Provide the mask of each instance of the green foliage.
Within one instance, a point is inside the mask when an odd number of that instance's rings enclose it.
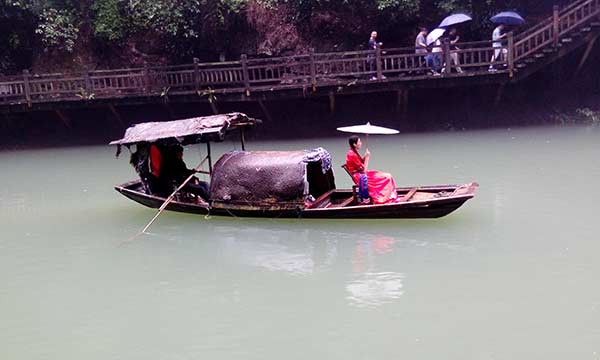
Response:
[[[126,36],[126,25],[128,22],[121,10],[120,4],[123,2],[119,0],[96,0],[91,8],[94,14],[93,27],[95,36],[112,41],[116,40],[120,40]]]
[[[9,0],[0,0],[0,73],[15,72],[21,70],[23,66],[29,66],[32,51],[31,46],[31,40],[34,36],[33,31],[33,26],[34,19],[27,10]]]
[[[236,14],[243,10],[243,6],[247,3],[247,0],[221,0],[223,9],[229,12],[236,13]]]
[[[419,1],[415,0],[376,0],[377,6],[378,11],[397,11],[401,12],[405,16],[413,16],[418,14],[419,8]]]
[[[195,38],[199,37],[199,32],[197,24],[202,17],[202,8],[207,5],[207,0],[183,0],[179,1],[165,0],[133,0],[129,2],[128,8],[129,14],[134,25],[140,29],[151,29],[158,32],[172,37]]]
[[[464,41],[488,38],[492,25],[488,19],[495,11],[509,9],[522,10],[527,17],[535,15],[530,12],[540,7],[540,0],[0,0],[0,70],[27,66],[44,51],[85,52],[92,57],[112,53],[122,56],[112,56],[116,63],[132,58],[132,62],[154,61],[189,62],[193,56],[206,60],[215,60],[222,54],[229,58],[237,58],[241,52],[252,54],[279,54],[305,51],[310,48],[320,51],[353,50],[363,46],[371,30],[377,30],[386,47],[406,46],[411,45],[417,25],[433,27],[445,16],[452,12],[463,11],[472,15],[474,20],[461,28]],[[542,16],[549,16],[549,8],[543,8]]]
[[[40,21],[36,30],[35,31],[36,34],[40,35],[42,43],[44,44],[45,50],[56,50],[69,52],[73,51],[78,35],[79,31],[75,24],[74,16],[68,10],[58,10],[51,8],[49,8],[42,11],[40,15]]]
[[[443,13],[449,14],[461,10],[467,10],[471,8],[471,1],[467,0],[442,0],[437,3],[437,8]],[[474,0],[477,1],[479,0]]]

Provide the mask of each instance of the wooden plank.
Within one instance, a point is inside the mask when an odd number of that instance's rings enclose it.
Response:
[[[587,46],[585,51],[574,73],[573,77],[576,77],[582,68],[591,52],[599,36],[600,35],[595,35],[590,41]]]
[[[398,202],[406,202],[410,200],[418,190],[420,188],[413,188]]]
[[[345,207],[351,204],[354,200],[354,199],[355,198],[351,197],[349,198],[348,198],[342,202],[338,204],[331,204],[331,206],[327,206],[333,208],[338,208]]]

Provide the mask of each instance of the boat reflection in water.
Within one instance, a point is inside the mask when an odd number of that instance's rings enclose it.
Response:
[[[355,240],[357,235],[350,232],[342,232],[320,231],[306,228],[296,229],[292,226],[293,238],[290,238],[290,229],[268,229],[251,227],[247,228],[219,227],[218,231],[223,255],[230,260],[270,271],[286,273],[295,276],[320,276],[334,272],[346,275],[351,274],[350,279],[340,280],[338,292],[345,288],[345,296],[349,305],[360,307],[373,307],[388,303],[403,296],[402,283],[405,275],[392,271],[383,271],[385,266],[380,262],[380,258],[393,255],[397,241],[389,235],[370,235],[359,233],[362,240]],[[244,232],[244,236],[240,236],[240,232]]]
[[[449,226],[445,224],[431,231],[427,240],[419,237],[423,226],[431,226],[429,222],[404,222],[399,227],[394,220],[380,222],[374,233],[369,226],[369,221],[342,221],[338,222],[285,220],[272,221],[244,219],[229,220],[219,217],[212,217],[205,221],[192,223],[179,217],[170,217],[173,222],[167,227],[168,235],[155,234],[151,237],[141,239],[127,246],[150,246],[157,243],[161,248],[160,254],[179,252],[172,257],[179,259],[185,258],[194,264],[191,271],[218,271],[233,282],[213,284],[217,287],[232,286],[241,294],[260,285],[261,289],[268,283],[277,295],[301,296],[308,293],[317,293],[341,300],[348,306],[370,309],[397,301],[408,293],[406,280],[427,269],[427,263],[414,261],[426,255],[431,259],[439,259],[438,265],[458,252],[470,251],[468,246],[459,241],[448,242],[447,231]],[[162,237],[181,240],[174,242],[161,241]],[[147,239],[151,244],[143,244]]]
[[[349,300],[350,305],[361,307],[373,307],[388,303],[402,296],[404,274],[388,271],[377,271],[377,258],[386,254],[391,254],[394,250],[395,239],[389,236],[377,235],[371,239],[361,240],[357,241],[351,260],[353,273],[356,277],[345,286],[348,293],[347,299]]]
[[[382,272],[374,273],[368,272],[363,274],[357,279],[347,284],[345,289],[349,292],[348,298],[350,305],[361,307],[374,307],[388,303],[400,298],[403,294],[403,286],[402,282],[404,278],[403,274],[392,272]]]
[[[242,264],[249,265],[272,271],[279,271],[294,275],[307,275],[326,270],[332,266],[337,256],[338,241],[333,237],[327,239],[311,237],[311,231],[307,229],[293,229],[293,238],[290,237],[290,231],[285,229],[271,229],[266,231],[262,228],[232,228],[226,227],[218,229],[224,254]],[[243,236],[239,235],[241,230]]]

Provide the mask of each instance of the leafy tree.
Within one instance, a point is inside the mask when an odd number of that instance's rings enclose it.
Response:
[[[111,41],[121,40],[126,36],[128,28],[127,25],[129,23],[127,18],[124,13],[124,5],[122,1],[118,0],[96,0],[91,7],[94,16],[93,23],[94,36]]]
[[[33,51],[32,44],[32,40],[34,36],[33,31],[35,19],[28,10],[20,6],[17,2],[9,0],[0,0],[0,73],[14,73],[30,66],[30,61]]]
[[[72,52],[79,33],[79,29],[75,24],[75,20],[73,14],[66,10],[58,10],[51,8],[44,9],[40,15],[40,21],[35,31],[35,33],[41,36],[41,40],[44,45],[46,51],[53,50]]]

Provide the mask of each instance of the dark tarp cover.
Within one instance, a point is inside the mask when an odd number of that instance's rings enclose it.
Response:
[[[123,138],[118,140],[112,141],[110,145],[127,145],[142,142],[155,142],[159,140],[174,140],[185,145],[198,142],[214,141],[218,141],[222,140],[227,130],[237,127],[257,124],[257,120],[253,119],[242,113],[230,113],[210,116],[163,122],[150,122],[137,124],[132,126],[127,129]]]
[[[324,177],[320,164],[326,159],[330,159],[329,153],[323,149],[318,150],[323,154],[321,158],[314,158],[315,151],[256,151],[252,152],[240,151],[233,151],[223,155],[214,166],[211,181],[211,198],[212,202],[254,206],[274,206],[291,209],[304,205],[305,196],[308,195],[309,187],[307,179],[307,164],[313,163],[318,165],[318,173]],[[327,183],[327,189],[334,188],[332,172],[330,168],[326,172],[332,180]]]

